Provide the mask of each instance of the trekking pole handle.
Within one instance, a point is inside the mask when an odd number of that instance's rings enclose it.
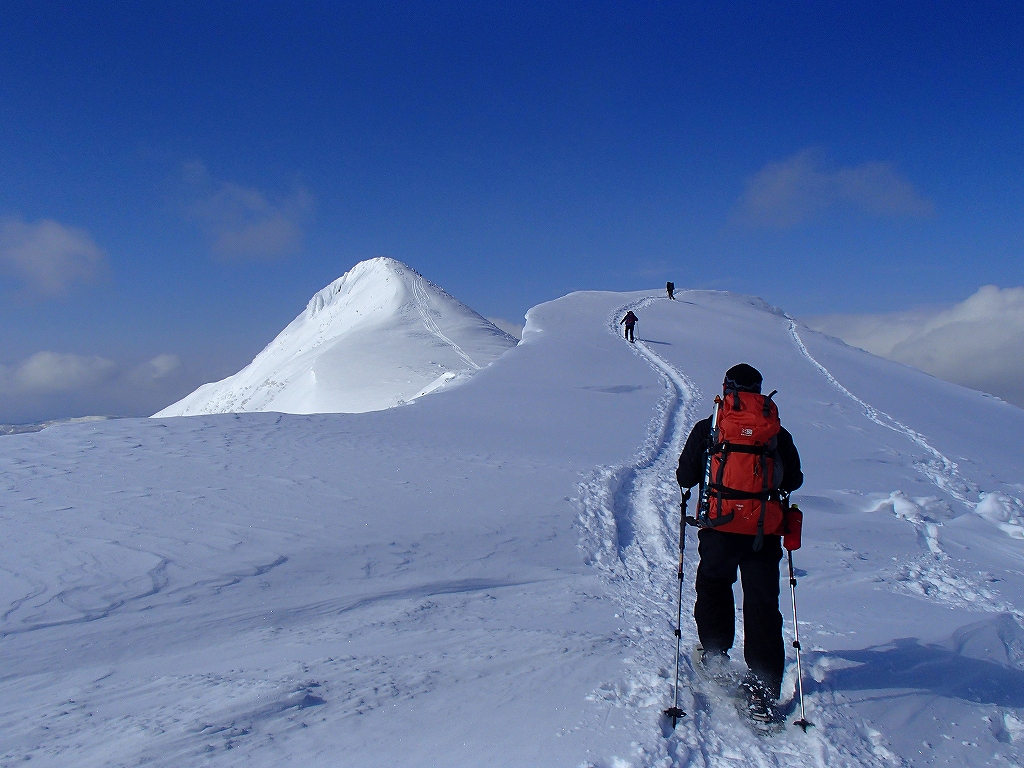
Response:
[[[683,571],[683,564],[685,548],[686,509],[691,494],[690,489],[682,489],[682,495],[680,509],[680,557],[678,573],[679,580],[682,581],[684,576]]]

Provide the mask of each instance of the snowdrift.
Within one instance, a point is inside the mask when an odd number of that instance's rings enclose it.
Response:
[[[304,312],[293,321],[246,368],[221,381],[205,385],[154,415],[160,417],[236,412],[274,411],[294,414],[360,412],[379,410],[403,404],[469,376],[515,345],[516,340],[400,262],[384,257],[361,262],[347,273],[313,296]]]
[[[465,382],[405,407],[358,414],[229,414],[69,425],[0,439],[0,498],[5,540],[0,570],[0,765],[293,766],[635,766],[1010,766],[1024,762],[1024,411],[818,335],[757,299],[715,292],[679,291],[674,302],[653,293],[577,293],[530,310],[522,343]],[[802,454],[806,483],[795,498],[805,511],[804,546],[796,554],[808,719],[816,725],[806,734],[792,727],[771,740],[751,733],[722,692],[702,682],[682,657],[680,705],[689,715],[672,730],[660,714],[670,702],[675,646],[679,497],[672,472],[688,430],[709,412],[726,368],[742,360],[759,367]],[[697,642],[691,615],[697,546],[691,529],[686,548],[682,640],[685,648]],[[641,317],[635,346],[622,341],[618,321],[629,308]],[[792,655],[783,689],[789,702],[797,686]],[[783,593],[785,632],[793,639],[787,593]],[[733,658],[742,661],[742,625]]]

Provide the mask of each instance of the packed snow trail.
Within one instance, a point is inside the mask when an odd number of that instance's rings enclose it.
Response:
[[[682,638],[684,658],[681,669],[679,704],[689,714],[673,730],[660,714],[670,701],[674,669],[677,580],[680,493],[674,474],[679,453],[692,427],[702,416],[703,395],[693,381],[662,357],[639,335],[632,347],[660,376],[666,388],[645,440],[632,463],[599,469],[581,488],[583,542],[591,561],[604,569],[628,617],[634,622],[631,667],[636,673],[626,686],[607,685],[595,697],[636,711],[639,733],[646,719],[649,738],[637,748],[644,766],[723,768],[727,766],[892,766],[886,754],[853,718],[825,692],[807,695],[808,712],[818,727],[806,734],[792,727],[773,737],[757,736],[736,711],[733,700],[711,684],[701,681],[692,670],[687,650],[698,642],[690,611],[695,598],[693,588],[697,559],[696,537],[691,531],[685,561]],[[618,319],[626,312],[648,306],[661,297],[647,297],[622,306],[608,319],[607,330],[621,338]],[[792,698],[796,683],[795,663],[790,658],[782,696]],[[738,611],[737,650],[742,648],[741,615]]]
[[[601,546],[591,554],[609,568],[617,561],[628,577],[653,578],[653,574],[667,559],[675,563],[677,540],[666,525],[665,509],[678,509],[678,487],[674,481],[674,465],[683,442],[696,419],[696,408],[703,397],[695,384],[647,348],[641,339],[633,347],[642,351],[641,355],[655,370],[665,385],[665,392],[657,406],[658,414],[648,427],[647,436],[634,461],[627,465],[599,470],[597,485],[584,492],[604,496],[608,487],[612,497],[595,502],[602,511],[596,518],[601,521]],[[612,333],[621,336],[617,326],[619,316],[625,312],[642,308],[657,299],[651,297],[630,303],[610,317],[608,325]],[[636,552],[629,548],[635,544]]]

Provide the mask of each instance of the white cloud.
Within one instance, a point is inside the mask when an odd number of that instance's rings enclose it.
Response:
[[[34,290],[46,296],[59,296],[65,294],[75,282],[92,279],[105,263],[105,254],[84,230],[63,225],[53,220],[46,219],[30,224],[18,218],[9,217],[0,220],[0,266],[18,277]]]
[[[43,351],[34,354],[19,364],[11,366],[0,366],[0,390],[7,394],[26,394],[66,392],[89,388],[110,379],[117,370],[117,365],[114,361],[97,356],[89,356]]]
[[[182,366],[178,355],[163,353],[119,376],[117,374],[121,367],[114,361],[103,357],[46,351],[41,351],[14,365],[0,365],[0,393],[26,395],[74,392],[93,388],[104,383],[118,390],[150,384],[167,378]]]
[[[910,365],[943,379],[994,394],[1024,407],[1024,287],[1002,289],[992,285],[983,287],[963,302],[952,307],[881,315],[835,315],[809,319],[808,325],[877,355]]]
[[[845,207],[880,216],[926,216],[933,212],[932,203],[920,196],[911,183],[886,163],[874,161],[855,166],[834,168],[829,165],[823,152],[816,148],[808,148],[783,161],[770,163],[747,180],[745,191],[739,202],[740,217],[751,224],[779,228],[795,226],[830,208]]]
[[[163,353],[133,369],[128,377],[131,382],[137,384],[148,384],[165,378],[180,368],[181,364],[180,358],[176,355]]]
[[[207,379],[202,372],[187,372],[176,354],[162,353],[143,363],[119,363],[101,356],[41,351],[22,361],[0,366],[0,422],[17,424],[42,422],[57,418],[78,417],[100,414],[137,416],[148,415],[179,399]]]
[[[259,258],[272,259],[300,250],[304,234],[302,225],[313,209],[313,198],[304,187],[298,186],[286,195],[269,195],[257,189],[213,178],[201,163],[190,163],[185,168],[186,181],[200,194],[188,207],[189,216],[200,223],[210,239],[212,252],[217,256],[229,259]]]

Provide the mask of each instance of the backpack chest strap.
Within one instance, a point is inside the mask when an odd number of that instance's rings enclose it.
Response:
[[[751,492],[733,489],[718,483],[712,483],[709,489],[710,496],[723,500],[750,500],[773,501],[781,501],[782,497],[781,491],[777,489],[769,489],[759,492]]]
[[[758,455],[769,455],[773,450],[770,445],[754,446],[724,442],[720,442],[713,446],[712,453],[727,453],[731,452]]]

